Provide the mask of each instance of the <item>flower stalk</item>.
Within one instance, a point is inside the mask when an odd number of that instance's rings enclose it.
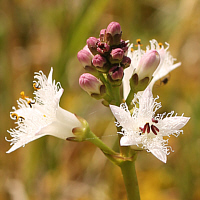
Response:
[[[135,154],[133,158],[133,161],[126,161],[122,162],[120,166],[122,173],[126,190],[127,194],[127,199],[130,200],[140,200],[139,188],[137,178],[135,167],[135,160],[137,155]]]

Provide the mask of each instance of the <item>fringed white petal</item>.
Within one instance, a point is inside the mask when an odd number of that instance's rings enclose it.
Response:
[[[130,146],[137,145],[138,144],[136,140],[132,137],[128,136],[124,136],[122,137],[121,137],[120,141],[120,145],[123,146]]]
[[[131,128],[132,126],[132,121],[133,123],[132,116],[131,118],[130,112],[126,112],[123,108],[112,105],[110,105],[110,108],[114,116],[122,127]]]
[[[159,149],[155,148],[153,149],[149,149],[149,150],[154,156],[160,160],[165,163],[167,162],[167,155],[163,150],[158,148]]]
[[[26,145],[26,144],[39,138],[45,135],[40,134],[42,135],[38,135],[36,136],[24,134],[23,137],[21,134],[21,138],[15,143],[13,145],[6,153],[10,153],[16,150],[21,147]]]
[[[173,117],[167,117],[162,120],[162,129],[165,129],[178,130],[185,126],[189,120],[190,118],[191,117],[175,116]]]

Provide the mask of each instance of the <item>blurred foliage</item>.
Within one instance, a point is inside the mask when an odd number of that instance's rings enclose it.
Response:
[[[141,195],[141,200],[168,200],[193,200],[200,199],[200,139],[199,135],[200,125],[200,20],[200,5],[198,0],[144,0],[140,1],[132,0],[107,1],[87,0],[0,0],[0,110],[1,116],[0,155],[0,200],[55,200],[92,200],[127,199],[121,173],[119,168],[106,160],[102,153],[91,144],[87,142],[81,143],[71,143],[51,137],[45,137],[31,143],[8,155],[4,153],[9,149],[9,144],[4,138],[10,135],[5,131],[14,126],[13,122],[9,117],[11,106],[15,105],[21,91],[25,91],[30,97],[33,91],[32,86],[33,72],[41,70],[47,75],[52,65],[54,69],[54,78],[61,83],[65,91],[60,103],[62,107],[83,117],[89,121],[92,130],[110,146],[114,145],[117,136],[110,111],[101,105],[101,102],[92,99],[78,87],[78,78],[84,71],[76,58],[76,54],[85,44],[89,36],[98,36],[100,29],[105,28],[112,21],[117,21],[121,24],[123,32],[123,39],[134,43],[137,38],[141,38],[142,42],[146,47],[149,40],[154,38],[161,42],[170,42],[170,50],[173,56],[182,62],[182,66],[170,73],[170,80],[168,84],[163,86],[159,82],[155,85],[154,94],[159,96],[163,106],[160,112],[175,110],[179,114],[185,111],[185,116],[191,116],[191,120],[184,129],[184,134],[177,138],[171,137],[170,142],[175,152],[169,155],[167,164],[162,163],[150,154],[143,152],[138,155],[136,167]]]

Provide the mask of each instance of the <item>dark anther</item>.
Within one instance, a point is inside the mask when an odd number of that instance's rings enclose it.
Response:
[[[152,122],[157,123],[158,123],[158,120],[157,120],[153,118],[152,117]]]
[[[149,123],[147,123],[144,125],[143,132],[144,134],[147,130],[147,133],[150,133],[150,128]]]
[[[154,134],[157,135],[157,132],[159,132],[159,130],[156,126],[152,125],[151,124],[151,129]]]
[[[30,101],[30,99],[27,103],[29,104],[30,108],[32,108],[32,104],[35,104],[35,101]]]

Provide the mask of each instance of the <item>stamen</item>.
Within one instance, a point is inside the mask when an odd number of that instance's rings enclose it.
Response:
[[[149,123],[146,124],[147,128],[147,133],[150,133],[150,128]]]
[[[144,133],[145,133],[147,129],[147,133],[150,133],[150,128],[149,123],[147,123],[144,125],[143,132]]]
[[[157,123],[158,123],[158,120],[157,120],[153,118],[152,117],[152,122]]]
[[[131,48],[131,52],[135,51],[133,50],[135,49]]]
[[[12,113],[11,116],[14,120],[18,120],[19,118],[19,117],[16,113]]]
[[[36,90],[41,89],[39,85],[40,84],[33,83],[33,88]]]
[[[18,122],[23,122],[24,119],[25,121],[25,118],[21,116],[19,116],[18,120],[20,121]]]
[[[138,45],[143,46],[141,43],[141,39],[137,39],[136,42],[138,44],[134,45],[137,47]]]
[[[151,124],[151,129],[154,134],[157,135],[157,132],[159,132],[159,130],[156,126],[152,125]]]
[[[24,92],[23,90],[20,94],[22,98],[23,99],[28,98],[27,95],[26,97]]]
[[[26,119],[25,118],[21,116],[19,116],[15,113],[12,113],[11,116],[12,119],[15,120],[20,120],[18,121],[23,122],[21,121]]]
[[[32,103],[30,99],[27,103],[29,104],[30,108],[32,108],[32,104],[36,104],[35,103],[33,100]]]
[[[159,47],[162,48],[163,44],[162,43],[158,43]]]
[[[144,128],[140,127],[139,128],[142,132],[143,133]],[[141,135],[141,134],[140,133],[140,135]]]
[[[144,128],[140,127],[138,128],[143,132],[141,133],[145,133],[147,130],[147,133],[150,133],[150,127],[149,123],[146,123],[144,126]],[[140,133],[140,135],[141,135],[141,134]]]

